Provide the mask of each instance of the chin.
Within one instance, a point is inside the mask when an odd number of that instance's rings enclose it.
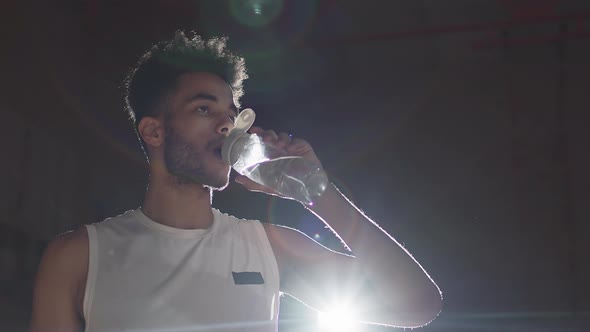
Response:
[[[229,184],[229,172],[230,174],[229,168],[225,173],[221,174],[216,177],[212,177],[211,180],[206,183],[205,186],[213,190],[217,191],[221,191],[225,189]]]
[[[210,189],[212,191],[222,191],[227,188],[227,187],[229,183],[230,182],[226,182],[225,184],[221,186],[215,185],[216,186],[208,185],[204,185],[204,187]]]

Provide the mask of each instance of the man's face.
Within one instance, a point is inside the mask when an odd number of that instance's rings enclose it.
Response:
[[[169,97],[166,103],[169,107],[165,112],[165,123],[164,162],[169,172],[178,179],[180,183],[196,183],[220,190],[228,185],[230,167],[221,159],[221,147],[227,131],[233,128],[233,122],[237,114],[232,91],[228,84],[215,74],[199,72],[183,74],[178,79],[176,89]]]

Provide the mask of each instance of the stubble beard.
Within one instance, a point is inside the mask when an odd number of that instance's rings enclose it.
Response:
[[[179,185],[193,185],[198,184],[210,189],[220,191],[227,187],[229,180],[229,169],[227,174],[223,174],[218,170],[207,170],[204,165],[204,156],[195,145],[182,139],[183,138],[176,134],[173,128],[167,126],[166,131],[164,154],[164,162],[175,183]]]

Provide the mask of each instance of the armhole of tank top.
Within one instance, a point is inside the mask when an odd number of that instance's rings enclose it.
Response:
[[[256,220],[257,221],[253,221],[255,231],[257,234],[259,239],[259,243],[263,252],[265,252],[269,262],[270,262],[271,268],[273,275],[273,280],[277,283],[273,286],[275,286],[277,290],[280,286],[280,278],[278,266],[275,256],[264,227],[261,222]]]
[[[90,315],[94,298],[94,293],[97,273],[98,255],[98,241],[95,225],[85,225],[88,234],[89,244],[88,270],[83,303],[83,311],[85,323],[85,331],[89,331],[90,321]]]

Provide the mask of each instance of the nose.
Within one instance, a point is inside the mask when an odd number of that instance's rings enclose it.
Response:
[[[230,116],[222,115],[217,125],[216,131],[220,134],[227,135],[232,128],[234,127],[234,123],[231,117]]]

